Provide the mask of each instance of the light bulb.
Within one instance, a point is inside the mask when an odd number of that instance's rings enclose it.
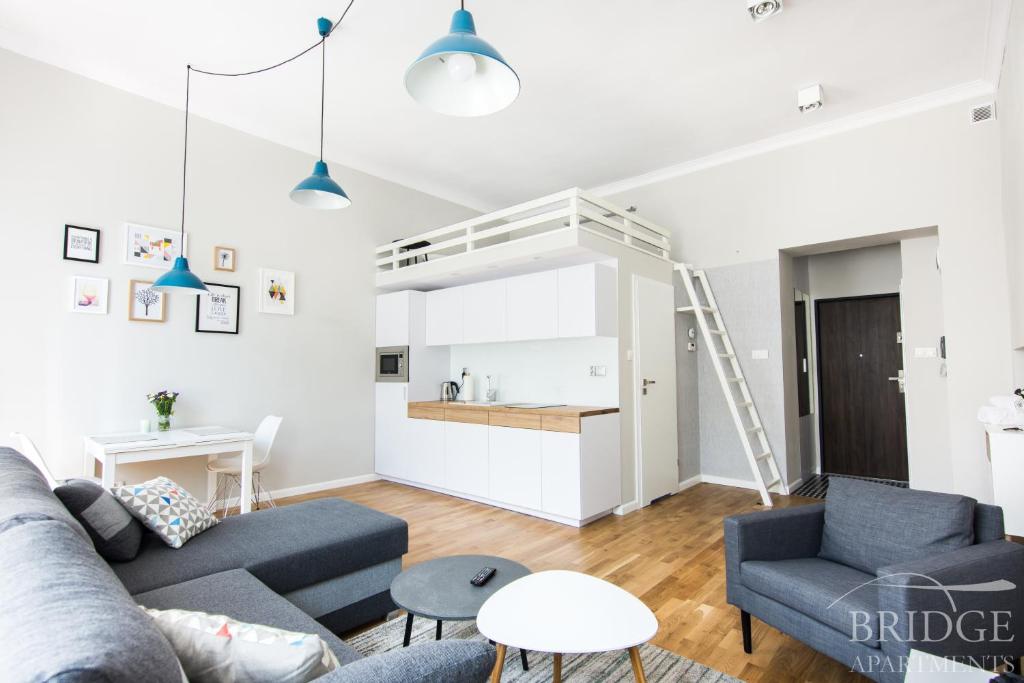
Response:
[[[473,56],[467,53],[453,53],[446,56],[446,64],[449,75],[454,81],[460,82],[464,82],[472,78],[476,71],[476,62]]]

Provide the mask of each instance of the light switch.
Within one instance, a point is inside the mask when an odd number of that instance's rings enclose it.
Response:
[[[937,349],[933,347],[914,347],[914,357],[919,358],[937,358]]]
[[[753,349],[751,355],[753,360],[767,360],[769,357],[769,349]]]
[[[590,376],[595,377],[605,377],[607,374],[607,367],[602,365],[600,366],[590,366]]]

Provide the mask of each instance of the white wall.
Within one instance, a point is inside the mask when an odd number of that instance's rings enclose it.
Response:
[[[674,257],[708,268],[778,259],[782,249],[937,225],[943,269],[942,303],[950,360],[947,384],[948,412],[929,416],[948,423],[953,476],[947,488],[991,500],[991,480],[982,427],[975,421],[975,411],[990,395],[1005,393],[1011,377],[1009,302],[1002,209],[999,125],[969,125],[968,101],[771,151],[622,192],[611,198],[619,204],[638,206],[640,213],[673,230]],[[787,432],[798,429],[795,417],[787,422]]]
[[[1009,273],[1013,343],[1015,349],[1015,387],[1024,386],[1024,271],[1024,191],[1024,128],[1021,124],[1024,119],[1024,8],[1019,2],[1013,4],[997,103],[997,114],[1002,137],[1002,192],[1006,239],[1006,257]]]
[[[899,292],[901,273],[900,243],[812,255],[806,258],[808,271],[808,290],[813,300],[855,296],[895,293]]]
[[[559,339],[501,343],[452,345],[451,350],[451,378],[459,382],[462,369],[467,367],[475,384],[475,400],[484,400],[488,375],[495,376],[499,402],[547,402],[594,406],[619,406],[618,369],[618,338],[595,337],[591,338]],[[603,377],[591,377],[588,370],[593,366],[605,366],[607,374]]]
[[[374,245],[473,214],[463,208],[333,164],[331,170],[353,199],[353,206],[340,212],[316,212],[290,202],[287,192],[312,169],[310,156],[193,117],[190,132],[189,254],[194,271],[209,281],[242,286],[239,336],[194,333],[194,296],[170,295],[167,323],[159,324],[127,321],[129,279],[154,279],[161,271],[121,264],[120,251],[124,221],[174,229],[179,222],[182,112],[5,51],[0,51],[0,80],[4,85],[4,106],[0,108],[0,236],[0,267],[6,285],[0,288],[0,443],[15,429],[34,437],[57,476],[80,475],[82,434],[137,428],[140,418],[154,417],[144,395],[161,388],[181,391],[176,417],[180,424],[217,423],[252,428],[268,412],[285,416],[266,483],[278,489],[372,473]],[[254,293],[259,266],[296,271],[296,316],[258,314]],[[76,274],[110,278],[110,314],[95,316],[68,313],[69,276]],[[99,265],[60,260],[65,222],[102,229],[102,251]],[[201,462],[178,461],[124,472],[126,480],[164,472],[202,493],[205,486]],[[211,270],[214,245],[237,247],[238,271],[226,274]]]

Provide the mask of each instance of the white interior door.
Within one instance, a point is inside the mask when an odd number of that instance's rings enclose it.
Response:
[[[674,292],[672,285],[635,275],[633,281],[634,307],[634,334],[637,473],[637,501],[640,507],[648,506],[652,500],[678,491],[678,454],[677,439]]]

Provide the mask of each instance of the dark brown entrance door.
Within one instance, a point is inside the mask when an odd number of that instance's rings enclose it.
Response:
[[[815,302],[819,367],[820,425],[822,472],[907,481],[908,477],[905,404],[898,382],[888,379],[898,376],[902,366],[901,344],[897,341],[900,330],[900,300],[898,294],[823,300]]]

